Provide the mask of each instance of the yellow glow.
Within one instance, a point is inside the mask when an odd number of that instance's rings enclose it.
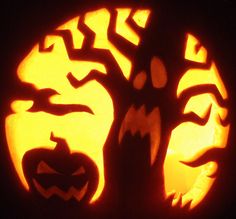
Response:
[[[68,86],[69,82],[66,76],[70,72],[79,80],[80,80],[87,76],[91,69],[96,69],[102,72],[106,73],[104,65],[99,63],[88,61],[71,61],[68,57],[63,41],[60,37],[46,37],[46,44],[49,45],[55,44],[52,52],[40,53],[38,45],[35,46],[27,57],[23,61],[19,66],[17,72],[20,80],[25,82],[32,83],[37,89],[50,88],[57,90],[59,93],[73,90],[72,86]],[[54,79],[57,78],[57,80]]]
[[[14,112],[22,112],[27,110],[31,108],[33,104],[33,101],[23,101],[17,100],[19,101],[15,101],[11,103],[11,108],[13,111]]]
[[[210,109],[214,111],[212,112],[218,113],[222,120],[224,120],[227,114],[228,110],[219,106],[214,95],[206,93],[202,94],[196,95],[190,98],[185,107],[183,113],[186,114],[192,112],[193,112],[199,116],[199,117],[204,118],[205,115],[210,106],[213,107]],[[200,103],[202,104],[199,104]]]
[[[71,104],[81,104],[89,107],[93,113],[81,112],[71,112],[60,116],[44,111],[30,112],[29,110],[35,100],[16,100],[11,103],[11,107],[14,113],[7,116],[5,123],[6,135],[10,153],[13,162],[20,179],[25,188],[30,189],[24,176],[21,162],[24,155],[27,151],[36,148],[41,148],[54,149],[56,143],[50,140],[51,133],[66,140],[71,152],[78,152],[83,153],[92,159],[97,166],[99,174],[99,178],[98,187],[90,202],[94,202],[100,195],[103,190],[105,182],[104,177],[103,148],[113,120],[113,105],[111,97],[104,87],[95,80],[91,80],[82,86],[76,89],[71,85],[66,76],[70,71],[76,79],[80,80],[86,77],[91,70],[95,69],[106,74],[106,70],[104,64],[91,61],[70,60],[67,53],[63,39],[58,36],[49,36],[45,38],[44,44],[46,48],[53,45],[52,51],[48,52],[39,52],[39,45],[37,44],[18,66],[17,73],[20,81],[30,83],[38,90],[49,88],[55,90],[57,94],[50,96],[49,99],[50,104],[64,105]],[[101,22],[105,24],[109,22],[110,15],[107,10],[103,9],[95,12],[86,14],[86,21],[96,34],[96,38],[94,47],[103,49],[110,48],[114,56],[118,56],[119,51],[107,41],[107,25],[100,26],[89,22],[94,21]],[[78,21],[79,17],[77,17],[57,28],[70,30],[72,34],[74,47],[80,49],[84,37],[77,28]],[[128,62],[131,67],[131,63],[125,56],[121,55]],[[121,63],[122,58],[118,58],[118,63]]]
[[[45,48],[51,47],[52,51],[39,52],[39,44],[36,44],[30,52],[19,65],[17,69],[17,75],[20,81],[31,84],[38,90],[50,88],[55,91],[55,95],[50,96],[48,100],[51,105],[57,104],[57,106],[71,104],[81,104],[89,107],[93,113],[79,112],[71,112],[60,116],[44,111],[29,112],[35,100],[16,100],[11,103],[13,113],[7,116],[5,123],[6,135],[10,153],[17,172],[21,181],[26,189],[29,188],[23,173],[21,164],[24,154],[28,151],[34,148],[43,148],[54,149],[56,143],[50,140],[51,133],[66,140],[71,152],[80,152],[85,154],[91,158],[97,166],[99,174],[99,178],[98,187],[90,202],[95,201],[100,195],[104,187],[103,147],[113,121],[113,105],[111,97],[104,87],[95,80],[91,80],[82,86],[76,89],[71,85],[67,77],[69,72],[78,80],[82,80],[88,75],[91,70],[97,70],[102,73],[107,74],[106,69],[103,63],[95,62],[91,60],[71,60],[68,56],[63,37],[52,35],[45,36],[44,44]],[[108,39],[108,27],[110,20],[110,12],[104,8],[93,12],[86,13],[84,22],[95,34],[94,48],[109,50],[119,65],[126,79],[129,79],[132,66],[131,61],[116,48]],[[118,13],[114,34],[119,34],[133,44],[138,45],[140,39],[138,35],[126,24],[126,20],[131,13],[131,9],[117,9]],[[80,17],[77,16],[58,27],[56,30],[69,30],[72,37],[73,48],[77,49],[81,49],[85,37],[79,29],[78,24]],[[137,11],[134,19],[138,25],[144,26],[149,14],[146,10],[142,10],[144,17],[140,18],[141,12]]]
[[[116,32],[128,40],[132,43],[136,45],[138,45],[140,40],[140,37],[130,28],[126,22],[126,20],[130,14],[131,10],[132,9],[117,9],[118,14],[116,24]]]
[[[203,99],[203,103],[206,102],[204,99],[208,99],[207,101],[209,101],[207,105],[212,105],[210,117],[208,122],[203,126],[197,124],[192,122],[185,122],[176,127],[172,132],[171,138],[169,144],[170,148],[173,149],[173,147],[178,147],[178,150],[181,150],[182,154],[181,160],[185,160],[192,157],[199,151],[203,149],[207,149],[207,147],[212,147],[213,144],[215,148],[216,147],[224,147],[227,145],[222,145],[223,141],[224,137],[228,132],[229,126],[224,127],[218,122],[219,118],[219,113],[225,112],[223,108],[219,107],[219,105],[215,103],[214,99],[211,94],[202,94],[200,97],[193,96],[191,101],[196,101]],[[200,111],[204,112],[204,109],[197,109],[192,108],[187,104],[185,112],[189,111],[196,112]],[[183,137],[183,132],[184,135],[189,137],[190,140],[186,141]],[[201,100],[199,103],[198,107],[203,108],[205,105],[200,104]],[[205,112],[206,110],[209,108],[205,108]]]
[[[94,48],[101,48],[110,50],[110,51],[116,60],[122,71],[126,79],[129,79],[131,71],[132,64],[130,60],[119,51],[107,38],[107,32],[110,19],[110,15],[107,9],[101,9],[96,11],[92,12],[86,14],[85,20],[85,24],[93,30],[96,34],[94,45]]]
[[[210,69],[190,69],[185,73],[184,74],[180,81],[178,85],[177,92],[177,97],[179,97],[183,91],[189,88],[197,85],[208,84],[215,84],[223,98],[226,99],[228,98],[227,92],[222,80],[221,79],[218,71],[214,62],[212,62]]]
[[[57,30],[69,30],[71,32],[73,43],[73,47],[76,49],[78,49],[82,47],[82,45],[84,37],[82,33],[78,30],[78,25],[79,17],[77,17],[73,18],[73,19],[58,27]]]
[[[63,116],[58,116],[40,111],[40,112],[17,111],[18,113],[9,115],[6,119],[6,134],[11,156],[21,180],[25,187],[29,188],[23,174],[21,163],[24,153],[34,148],[43,148],[54,149],[55,143],[50,140],[51,133],[65,139],[70,148],[71,152],[80,152],[85,154],[93,160],[97,166],[99,171],[99,183],[98,188],[91,201],[96,200],[102,192],[104,185],[103,154],[103,146],[113,120],[113,107],[111,98],[103,87],[95,81],[91,81],[82,87],[75,90],[71,94],[67,93],[66,94],[56,95],[51,98],[51,102],[61,104],[77,103],[89,106],[94,113],[94,115],[83,112],[75,112],[67,114]],[[25,100],[18,103],[20,109],[22,108],[19,103],[25,104]]]
[[[210,93],[203,93],[191,97],[186,104],[183,110],[182,114],[194,113],[201,118],[204,119],[209,109],[211,110],[209,118],[205,125],[200,125],[192,121],[186,121],[180,124],[172,130],[168,146],[167,154],[165,159],[164,166],[165,190],[167,196],[171,194],[175,193],[175,197],[171,204],[175,206],[181,198],[182,203],[182,207],[191,202],[190,209],[191,209],[198,205],[204,198],[213,184],[216,178],[211,176],[215,173],[218,167],[217,163],[215,161],[211,161],[200,166],[193,168],[182,163],[180,161],[190,162],[196,160],[209,150],[215,148],[224,148],[227,146],[227,142],[230,126],[231,125],[223,126],[221,120],[225,119],[228,113],[228,109],[222,107],[218,104],[215,96]],[[220,77],[214,62],[213,62],[209,70],[198,69],[189,69],[182,77],[179,82],[177,90],[177,98],[184,90],[194,86],[205,84],[214,84],[217,88],[224,99],[228,97],[226,89]],[[196,60],[195,54],[188,52],[188,60]],[[191,45],[188,38],[187,47]],[[191,36],[189,36],[191,40],[197,40]]]
[[[207,50],[202,46],[199,47],[201,48],[197,51],[196,52],[196,47],[201,44],[199,42],[193,35],[189,34],[187,34],[187,40],[185,54],[185,59],[196,62],[202,63],[206,63],[207,55]]]
[[[209,105],[212,105],[210,117],[207,123],[203,126],[197,124],[193,122],[185,122],[176,127],[172,132],[171,135],[164,167],[165,177],[165,187],[167,192],[174,190],[183,193],[182,204],[186,204],[190,196],[192,199],[191,208],[197,205],[204,197],[206,193],[210,188],[215,179],[207,177],[204,171],[209,168],[207,164],[194,168],[185,165],[179,162],[182,161],[189,161],[195,159],[211,148],[224,148],[227,144],[227,138],[229,131],[229,125],[224,128],[219,121],[219,115],[226,116],[228,110],[221,108],[215,101],[213,94],[203,94],[192,97],[187,104],[184,110],[184,113],[193,112],[199,115],[200,117],[204,115]],[[195,107],[198,102],[198,106],[196,109]],[[202,187],[198,188],[200,184]]]
[[[145,28],[148,18],[150,14],[150,10],[138,10],[134,13],[133,18],[134,22],[135,21],[137,25],[143,28]]]

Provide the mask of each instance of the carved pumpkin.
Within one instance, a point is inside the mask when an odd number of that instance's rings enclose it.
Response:
[[[64,147],[72,157],[86,155],[96,167],[98,172],[98,185],[92,186],[96,188],[94,193],[89,199],[92,203],[100,196],[104,186],[103,148],[111,126],[114,112],[112,99],[107,90],[94,78],[93,74],[108,75],[106,67],[99,56],[106,55],[106,52],[110,52],[116,63],[111,63],[119,66],[125,78],[129,79],[132,65],[131,61],[108,40],[107,35],[109,28],[116,27],[116,32],[127,40],[127,45],[137,46],[140,40],[139,36],[126,25],[125,21],[130,15],[137,26],[144,28],[149,14],[149,10],[138,10],[131,14],[131,8],[114,9],[112,16],[117,16],[117,23],[112,23],[111,13],[105,8],[93,12],[89,12],[82,16],[73,19],[60,26],[50,35],[45,37],[43,41],[36,45],[20,64],[17,70],[18,77],[25,87],[29,86],[31,98],[24,97],[11,102],[13,113],[6,118],[6,134],[11,156],[17,172],[24,187],[29,191],[29,186],[46,198],[55,195],[65,200],[76,198],[78,202],[84,197],[91,186],[88,178],[81,189],[76,189],[73,184],[64,191],[59,188],[60,179],[52,184],[43,185],[38,179],[40,175],[59,175],[64,168],[52,169],[49,157],[53,157],[57,147]],[[67,174],[73,175],[82,168],[81,174],[90,174],[86,163],[75,166]],[[34,154],[37,147],[40,154],[46,154],[39,157]],[[28,175],[27,166],[33,166]],[[71,37],[70,44],[66,39],[66,35]],[[94,37],[94,42],[90,42],[90,37]],[[30,150],[37,161],[30,155]],[[26,159],[23,168],[21,163]]]
[[[18,176],[24,189],[44,200],[60,201],[64,202],[73,201],[87,205],[96,204],[106,189],[108,176],[104,152],[105,145],[116,147],[121,159],[127,150],[129,162],[135,164],[127,167],[131,181],[125,178],[121,180],[129,188],[135,186],[126,182],[136,183],[139,179],[138,186],[148,187],[156,198],[154,202],[170,203],[172,207],[190,210],[201,204],[214,184],[219,166],[219,158],[227,145],[230,126],[228,119],[228,94],[216,62],[208,55],[208,51],[192,33],[184,32],[180,44],[183,54],[177,54],[189,65],[180,73],[178,68],[174,76],[167,56],[163,55],[161,48],[157,53],[153,47],[159,42],[152,43],[146,33],[156,22],[150,23],[154,12],[151,8],[112,7],[110,8],[101,8],[83,13],[65,22],[40,40],[20,62],[16,72],[21,88],[10,104],[11,112],[5,119],[5,132],[10,156]],[[167,123],[176,115],[170,115],[172,111],[180,112],[180,119],[171,124]],[[175,103],[171,103],[167,93],[170,89],[174,96]],[[153,173],[162,177],[151,183]],[[135,168],[139,169],[132,176],[132,172]],[[172,78],[177,79],[171,83]],[[131,145],[132,149],[126,149]]]

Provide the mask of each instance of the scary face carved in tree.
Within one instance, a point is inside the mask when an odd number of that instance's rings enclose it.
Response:
[[[73,199],[79,202],[93,202],[99,198],[105,186],[103,149],[112,127],[119,125],[114,142],[121,145],[127,132],[131,132],[131,137],[140,132],[141,137],[149,136],[149,143],[148,147],[151,167],[157,162],[160,149],[167,153],[162,162],[166,199],[170,199],[173,205],[194,207],[202,201],[215,181],[217,168],[217,159],[212,158],[212,154],[220,155],[221,149],[226,148],[229,126],[226,122],[227,112],[225,105],[228,96],[214,61],[209,59],[206,49],[200,45],[197,39],[190,34],[186,34],[183,58],[191,63],[199,63],[197,68],[189,67],[186,72],[182,72],[175,87],[176,101],[183,103],[181,115],[183,119],[168,133],[163,133],[162,127],[165,120],[161,118],[166,112],[157,104],[166,101],[161,95],[154,96],[160,91],[165,91],[171,76],[164,59],[159,58],[162,54],[143,54],[147,60],[148,64],[139,63],[136,55],[146,51],[142,47],[145,41],[144,34],[150,23],[151,9],[139,9],[123,8],[107,9],[103,8],[98,10],[86,13],[67,22],[57,28],[37,44],[33,48],[18,66],[17,75],[21,84],[22,90],[11,104],[12,113],[7,116],[5,125],[7,140],[12,161],[24,187],[45,199],[56,198],[66,201]],[[169,136],[168,142],[164,143],[163,135]],[[151,110],[147,110],[148,102],[151,102]],[[150,99],[144,99],[146,94],[151,94]]]

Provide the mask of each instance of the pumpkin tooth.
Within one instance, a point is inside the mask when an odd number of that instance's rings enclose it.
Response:
[[[158,107],[153,108],[153,110],[148,114],[146,114],[146,109],[145,105],[143,105],[139,108],[137,109],[132,105],[129,109],[125,116],[125,117],[121,125],[118,138],[119,144],[121,144],[123,138],[126,132],[130,132],[133,137],[138,131],[140,133],[141,137],[143,137],[147,134],[149,134],[150,138],[150,148],[151,166],[154,162],[159,148],[160,140],[161,124],[160,113],[160,112]]]
[[[77,190],[77,188],[74,194],[73,192],[73,196],[79,201],[84,197],[88,189],[88,181],[83,187],[81,190]]]

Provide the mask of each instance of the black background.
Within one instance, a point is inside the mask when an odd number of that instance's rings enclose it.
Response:
[[[18,183],[16,175],[8,154],[4,132],[4,118],[8,111],[9,94],[14,90],[14,72],[19,63],[37,41],[49,31],[53,29],[60,24],[78,14],[82,8],[90,8],[100,4],[104,6],[106,5],[119,4],[123,5],[128,4],[145,4],[150,1],[111,1],[107,3],[104,1],[83,1],[79,0],[75,1],[48,1],[44,0],[38,1],[30,1],[16,1],[1,2],[1,51],[1,78],[0,82],[1,96],[0,101],[2,114],[1,119],[0,169],[1,191],[0,195],[1,203],[1,218],[32,218],[34,214],[34,209],[33,204],[29,201],[27,196]],[[236,128],[234,123],[236,115],[235,111],[236,103],[235,99],[236,95],[235,83],[236,83],[235,59],[236,25],[236,8],[233,0],[203,1],[187,1],[182,0],[178,1],[154,1],[153,5],[159,13],[166,14],[166,17],[176,18],[176,22],[181,24],[182,28],[194,32],[201,39],[203,43],[211,53],[218,66],[229,93],[229,101],[231,128],[229,141],[227,151],[227,158],[224,164],[223,178],[218,183],[210,196],[211,203],[207,207],[203,206],[202,213],[197,213],[199,218],[236,218],[236,203],[235,199],[236,193],[235,185],[236,181],[235,171],[235,158],[236,153],[235,138]],[[164,214],[154,218],[165,218]],[[35,217],[41,218],[38,211]]]

